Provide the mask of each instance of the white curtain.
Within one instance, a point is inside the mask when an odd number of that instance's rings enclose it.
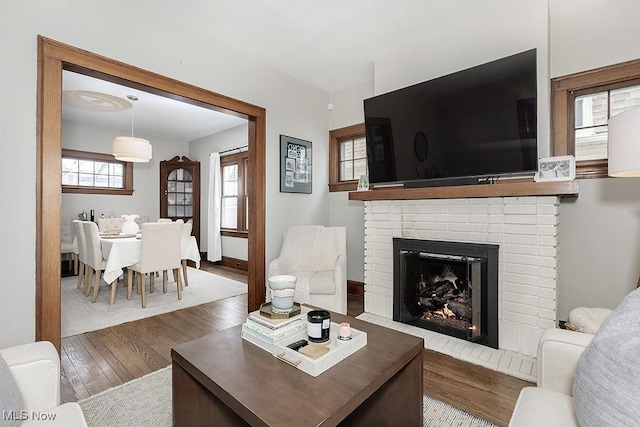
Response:
[[[221,234],[220,230],[221,212],[221,198],[222,188],[221,177],[220,156],[218,152],[210,154],[209,190],[208,193],[208,225],[207,248],[207,260],[213,262],[221,260]]]

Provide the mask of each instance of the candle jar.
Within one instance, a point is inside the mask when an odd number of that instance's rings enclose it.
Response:
[[[346,322],[342,322],[339,327],[338,332],[338,339],[341,340],[349,340],[352,338],[352,334],[350,324]]]
[[[309,341],[316,343],[322,343],[329,340],[330,332],[330,313],[325,310],[312,310],[307,315],[307,328]]]

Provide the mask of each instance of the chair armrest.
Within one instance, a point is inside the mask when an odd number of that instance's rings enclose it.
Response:
[[[571,396],[573,382],[578,360],[581,354],[593,338],[593,335],[561,329],[547,329],[540,338],[538,349],[538,378],[537,383],[539,387],[565,394]]]
[[[338,300],[337,305],[336,311],[342,314],[347,314],[347,293],[346,264],[346,254],[341,254],[338,258],[335,265],[334,272],[335,294],[336,299]]]
[[[30,411],[48,409],[58,406],[60,402],[60,362],[58,354],[52,343],[45,341],[41,341],[0,350],[0,355],[6,362],[22,395],[24,410]]]
[[[339,255],[334,268],[334,281],[337,287],[339,286],[345,289],[345,295],[346,293],[346,256],[346,254]]]
[[[277,258],[273,260],[268,264],[267,274],[267,278],[275,275],[284,274],[290,270],[287,262],[282,258]]]

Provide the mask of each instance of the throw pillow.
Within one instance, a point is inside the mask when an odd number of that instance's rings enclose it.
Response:
[[[640,288],[625,297],[619,305],[603,323],[579,359],[573,385],[573,394],[576,406],[576,412],[579,423],[582,427],[597,426],[640,426],[640,420],[640,344]]]
[[[22,397],[14,378],[5,360],[0,355],[0,411],[2,411],[2,416],[0,419],[0,426],[16,426],[20,424],[22,405]]]

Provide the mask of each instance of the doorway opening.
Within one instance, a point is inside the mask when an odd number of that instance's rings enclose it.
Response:
[[[266,113],[263,108],[129,65],[40,36],[38,40],[37,149],[36,280],[36,340],[50,340],[60,351],[60,267],[61,150],[62,70],[69,70],[185,102],[244,118],[248,120],[249,165],[251,170],[247,185],[250,198],[249,227],[248,311],[256,310],[264,300],[265,266],[265,190],[264,186],[265,166]]]

